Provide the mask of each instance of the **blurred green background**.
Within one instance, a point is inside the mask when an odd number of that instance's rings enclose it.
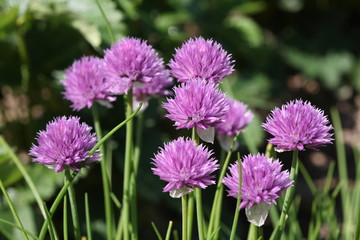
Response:
[[[220,43],[234,57],[236,70],[221,86],[230,96],[246,103],[255,114],[256,118],[241,139],[241,154],[257,149],[264,151],[266,135],[259,125],[273,107],[295,98],[309,100],[328,114],[331,107],[336,107],[340,110],[344,126],[345,140],[349,147],[360,146],[360,2],[355,0],[334,1],[328,0],[169,0],[100,0],[117,40],[127,35],[142,38],[152,44],[167,64],[176,50],[189,37],[200,36],[211,38]],[[103,50],[109,47],[111,42],[104,20],[94,0],[0,0],[0,132],[14,149],[24,163],[39,187],[44,198],[50,202],[62,183],[63,176],[31,162],[27,154],[38,130],[43,129],[48,121],[58,115],[79,115],[87,124],[92,124],[90,110],[72,112],[67,101],[62,96],[63,87],[60,83],[65,70],[74,60],[86,55],[102,55]],[[151,173],[150,158],[164,142],[189,133],[185,131],[175,131],[170,120],[163,117],[165,111],[161,108],[161,99],[153,99],[145,113],[144,141],[139,178],[139,207],[140,233],[143,239],[156,239],[150,221],[155,222],[161,232],[165,232],[168,220],[174,220],[178,230],[180,222],[180,202],[161,192],[164,183]],[[25,227],[36,232],[41,224],[41,217],[29,190],[2,147],[0,151],[0,177],[10,189],[21,217],[25,219]],[[104,228],[100,166],[96,165],[85,173],[76,186],[78,201],[83,201],[84,193],[89,192],[90,208],[96,239],[102,239]],[[300,156],[320,187],[330,159],[335,159],[335,150],[328,146],[324,152],[304,153]],[[114,165],[113,180],[113,192],[121,193],[124,132],[123,130],[113,136],[106,146],[113,154]],[[112,109],[101,109],[102,127],[107,131],[124,119],[122,99],[120,97]],[[310,201],[307,197],[308,189],[300,182],[298,190],[302,197],[305,209],[299,216],[305,233]],[[227,199],[224,204],[224,230],[231,222],[235,200]],[[9,208],[0,202],[0,217],[11,219]],[[240,236],[246,235],[247,223],[242,218],[240,229]],[[272,227],[268,222],[264,231]],[[56,218],[61,224],[61,213]],[[84,209],[80,203],[81,217]],[[282,154],[284,159],[288,158],[288,154]],[[215,144],[217,155],[219,147]],[[212,190],[207,193],[211,197]]]

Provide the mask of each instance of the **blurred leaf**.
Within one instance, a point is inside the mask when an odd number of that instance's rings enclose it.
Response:
[[[79,30],[79,31],[83,36],[94,48],[98,48],[100,46],[101,42],[101,34],[99,30],[96,25],[93,25],[81,20],[76,20],[72,22],[72,26],[77,29]]]
[[[270,93],[271,81],[266,75],[259,73],[253,73],[251,74],[243,74],[239,76],[231,76],[223,80],[223,84],[221,86],[224,91],[231,97],[238,100],[246,103],[251,107],[257,107],[265,109],[269,109],[273,107],[273,105],[267,101]]]
[[[360,92],[360,60],[357,60],[356,65],[355,63],[352,79],[351,77],[353,87],[354,87],[357,92]]]
[[[225,21],[225,25],[228,27],[236,29],[242,36],[243,40],[252,48],[260,47],[264,43],[264,39],[261,27],[252,19],[251,18],[244,15],[236,14],[229,16]]]
[[[7,11],[2,13],[0,16],[0,30],[2,30],[2,28],[6,28],[10,25],[16,24],[15,23],[18,13],[18,7],[12,7],[11,9]]]
[[[246,1],[248,2],[243,2],[243,3],[233,8],[232,11],[239,11],[243,14],[251,15],[252,14],[257,14],[265,10],[266,6],[266,2],[260,1]]]
[[[343,52],[335,53],[330,52],[323,56],[302,52],[298,50],[290,48],[288,48],[283,51],[283,55],[287,62],[292,66],[303,72],[307,76],[311,78],[319,78],[324,84],[327,87],[334,90],[340,86],[342,78],[345,74],[349,74],[353,68],[354,62],[354,58],[351,54],[347,52]]]
[[[23,177],[17,168],[11,160],[4,147],[0,145],[0,177],[5,187],[13,184],[18,181]]]

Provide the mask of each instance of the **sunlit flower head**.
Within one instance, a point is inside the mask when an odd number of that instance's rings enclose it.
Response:
[[[239,208],[246,208],[246,213],[248,220],[256,225],[261,226],[264,222],[271,204],[276,204],[276,199],[283,193],[281,192],[291,186],[293,181],[289,179],[289,175],[288,171],[281,171],[282,165],[278,159],[274,160],[272,158],[268,158],[263,154],[254,155],[250,154],[242,158],[241,167],[242,179],[241,188],[239,185],[239,168],[238,163],[232,164],[229,168],[229,172],[223,180],[223,183],[229,188],[228,195],[238,199],[239,189],[240,191],[242,201]]]
[[[198,78],[213,82],[217,84],[221,82],[221,80],[233,72],[233,60],[231,60],[231,55],[226,52],[219,43],[212,40],[206,40],[202,37],[190,39],[183,44],[181,48],[177,49],[172,60],[170,61],[169,65],[172,75],[177,78],[181,82],[186,82],[189,80]]]
[[[64,86],[65,90],[63,93],[65,98],[66,99],[72,102],[71,108],[78,111],[86,107],[91,108],[95,101],[107,105],[111,102],[115,100],[115,97],[111,96],[110,87],[111,86],[109,82],[103,75],[100,70],[103,64],[102,60],[97,57],[88,57],[84,57],[79,60],[75,61],[72,66],[65,70],[65,79],[61,82]]]
[[[185,128],[195,128],[198,130],[214,129],[214,126],[222,122],[221,118],[225,115],[229,108],[225,94],[216,88],[216,86],[211,82],[195,79],[174,88],[175,97],[171,99],[169,97],[163,105],[168,112],[165,116],[175,122],[174,126],[178,129]]]
[[[152,81],[156,77],[162,74],[165,69],[164,67],[163,60],[159,58],[154,49],[143,40],[135,38],[125,38],[112,45],[109,49],[105,50],[104,57],[105,65],[104,74],[112,83],[112,91],[116,94],[126,94],[132,86],[138,86],[140,87],[144,84]]]
[[[291,101],[280,108],[275,108],[272,112],[266,119],[265,123],[262,124],[263,128],[273,136],[269,141],[271,144],[275,145],[275,150],[280,151],[285,151],[298,150],[302,151],[307,148],[315,150],[327,144],[332,143],[332,135],[329,131],[333,129],[323,111],[311,105],[311,103],[300,100],[294,100],[296,101]]]
[[[39,131],[37,139],[38,145],[32,144],[29,155],[34,156],[33,161],[46,165],[48,168],[55,169],[56,172],[60,172],[66,168],[70,168],[71,170],[78,171],[83,167],[88,167],[89,163],[96,161],[100,161],[100,155],[98,151],[89,157],[88,155],[90,151],[95,145],[97,141],[95,135],[91,133],[92,128],[84,123],[80,123],[80,119],[77,117],[59,117],[48,123],[45,131]]]
[[[196,188],[206,188],[207,186],[215,183],[214,179],[213,172],[219,168],[216,158],[211,157],[213,151],[210,151],[203,145],[196,146],[196,143],[190,139],[185,139],[181,137],[176,140],[164,145],[164,148],[160,148],[160,151],[156,154],[152,160],[155,167],[152,169],[155,175],[159,176],[161,180],[167,181],[168,183],[163,190],[165,192],[170,192],[170,196],[176,198],[188,193]]]

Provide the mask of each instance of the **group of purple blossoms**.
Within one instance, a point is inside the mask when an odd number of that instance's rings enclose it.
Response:
[[[188,40],[176,52],[169,64],[170,70],[165,69],[164,63],[151,46],[144,41],[134,38],[125,38],[105,50],[103,58],[93,57],[84,57],[76,61],[67,69],[63,83],[65,89],[63,93],[65,98],[72,102],[71,106],[76,112],[86,107],[91,108],[95,102],[109,107],[117,95],[132,94],[134,105],[140,102],[147,103],[148,98],[154,96],[170,96],[171,92],[166,89],[172,84],[172,76],[181,83],[174,88],[174,95],[162,105],[168,112],[165,116],[172,120],[177,129],[194,129],[203,141],[213,143],[215,132],[218,140],[223,149],[228,151],[234,137],[246,127],[253,117],[245,104],[229,98],[218,88],[221,80],[233,72],[233,61],[228,53],[216,42],[199,37]],[[242,185],[239,187],[239,172],[237,163],[231,165],[223,183],[229,188],[228,195],[237,198],[241,195],[242,202],[239,208],[245,208],[249,220],[259,226],[263,224],[267,215],[267,211],[284,190],[292,185],[288,171],[281,171],[282,165],[278,159],[271,159],[262,154],[250,155],[244,157],[241,162],[242,174]],[[163,190],[176,198],[188,193],[196,188],[204,188],[215,183],[213,172],[219,168],[216,159],[212,157],[213,152],[203,145],[197,145],[193,140],[181,137],[164,145],[152,160],[154,173],[168,183]],[[96,137],[91,132],[91,128],[75,117],[58,117],[48,124],[45,131],[38,132],[38,145],[33,145],[29,154],[34,157],[33,161],[41,163],[60,172],[66,167],[78,172],[81,167],[88,167],[89,163],[100,160],[100,155],[98,151],[89,157],[89,153],[96,143]],[[331,142],[332,138],[329,132],[332,128],[322,111],[301,100],[296,100],[274,110],[263,125],[264,129],[274,136],[269,141],[277,151],[316,149]],[[266,215],[256,214],[260,209],[266,209]]]

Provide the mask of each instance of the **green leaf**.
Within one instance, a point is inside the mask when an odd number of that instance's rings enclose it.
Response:
[[[262,30],[260,26],[251,18],[244,15],[236,14],[238,15],[233,15],[229,17],[225,20],[225,25],[228,27],[235,29],[239,33],[240,33],[243,39],[242,40],[246,42],[250,48],[256,48],[262,46],[264,43],[264,38]]]
[[[9,155],[6,152],[5,148],[2,146],[0,146],[0,174],[1,180],[2,180],[5,187],[13,184],[18,181],[23,177],[17,168],[11,160]]]

